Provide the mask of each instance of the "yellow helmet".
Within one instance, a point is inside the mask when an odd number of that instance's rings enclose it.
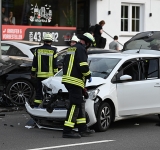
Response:
[[[94,44],[95,47],[95,40],[93,36],[93,35],[87,32],[82,35],[79,35],[78,38],[85,41],[86,42],[92,44],[90,43]]]
[[[53,41],[53,37],[51,33],[46,33],[43,37],[43,39],[41,40],[46,41]]]

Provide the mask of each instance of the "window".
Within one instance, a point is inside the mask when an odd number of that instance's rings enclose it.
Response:
[[[121,31],[126,32],[138,32],[140,31],[141,23],[141,5],[127,4],[122,4],[121,9]]]
[[[28,56],[24,54],[21,50],[14,46],[9,44],[3,44],[2,42],[1,47],[2,51],[2,55],[16,56],[24,57],[28,57]]]
[[[140,75],[139,69],[139,65],[136,59],[132,59],[134,60],[130,60],[126,62],[122,65],[118,71],[117,77],[115,77],[119,80],[121,79],[119,78],[123,75],[129,75],[133,78],[132,79],[128,81],[135,81],[139,80],[139,73]]]
[[[143,75],[145,79],[153,79],[154,77],[154,79],[159,77],[159,59],[157,58],[153,59],[143,59],[145,60],[141,61],[141,65],[143,69],[142,72]]]
[[[15,23],[12,24],[21,25],[41,26],[66,26],[71,27],[76,26],[76,1],[74,0],[2,0],[3,15],[2,18],[8,18],[7,20],[9,19],[10,15],[10,12],[12,12],[14,20]],[[6,22],[3,21],[2,24],[10,24],[8,21]]]
[[[159,59],[157,58],[141,58],[139,59],[134,59],[126,61],[119,69],[117,74],[113,77],[112,81],[113,83],[122,82],[121,80],[120,82],[120,77],[124,75],[128,75],[132,77],[133,78],[124,82],[138,81],[145,80],[155,79],[159,78]]]

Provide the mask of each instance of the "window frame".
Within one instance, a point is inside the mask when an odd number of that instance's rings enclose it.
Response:
[[[143,14],[144,10],[144,5],[140,3],[139,4],[135,3],[121,3],[121,8],[122,10],[122,6],[128,6],[128,31],[122,31],[121,29],[121,22],[120,24],[120,30],[121,34],[129,34],[134,35],[138,33],[143,31],[144,29],[144,22],[143,24],[144,16]],[[139,31],[132,31],[132,18],[133,20],[132,15],[132,8],[133,6],[138,7],[139,7]],[[123,20],[121,19],[125,19],[121,17],[120,20],[120,22]]]

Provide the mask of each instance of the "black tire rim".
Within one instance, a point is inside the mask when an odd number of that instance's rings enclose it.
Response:
[[[16,104],[22,105],[25,104],[25,100],[29,100],[31,97],[33,93],[32,88],[25,82],[17,82],[13,84],[12,85],[9,90],[9,95],[13,102]]]
[[[103,110],[102,108],[100,119],[101,127],[104,129],[108,128],[110,124],[111,120],[110,121],[111,117],[110,111],[109,107],[105,106],[107,107],[103,107]]]

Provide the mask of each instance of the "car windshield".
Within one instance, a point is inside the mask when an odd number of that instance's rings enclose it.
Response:
[[[89,67],[92,74],[92,77],[100,77],[106,79],[112,71],[116,65],[117,65],[120,60],[119,58],[89,58],[88,61]],[[63,74],[63,70],[61,70],[54,76],[62,76]]]
[[[138,49],[153,50],[160,50],[160,32],[158,31],[153,31],[151,32],[143,32],[138,34],[133,37],[128,41],[125,43],[122,51],[133,50]]]

